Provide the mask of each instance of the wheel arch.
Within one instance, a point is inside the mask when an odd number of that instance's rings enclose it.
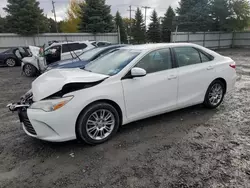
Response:
[[[36,72],[39,72],[38,68],[34,65],[30,63],[25,63],[22,67],[22,71],[24,71],[24,67],[27,65],[29,65],[33,66],[36,70]]]
[[[14,59],[17,64],[17,59],[16,58],[11,56],[8,56],[4,59],[4,62],[5,64],[8,59]]]
[[[221,77],[218,78],[214,79],[216,80],[212,80],[214,81],[210,83],[214,83],[213,82],[218,80],[222,82],[225,88],[224,87],[225,91],[226,94],[227,90],[227,83],[225,79]]]
[[[77,138],[78,138],[78,134],[76,129],[77,127],[78,121],[79,123],[80,116],[88,107],[96,103],[104,102],[109,104],[113,106],[117,111],[120,119],[120,125],[118,126],[121,126],[123,121],[123,115],[122,110],[118,104],[112,100],[108,99],[99,99],[101,100],[97,100],[92,102],[83,108],[79,114],[78,113],[77,119],[75,125],[75,133]]]

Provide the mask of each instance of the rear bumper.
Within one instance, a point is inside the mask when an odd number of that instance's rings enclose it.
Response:
[[[227,93],[230,93],[234,91],[236,82],[237,81],[237,77],[238,77],[236,73],[235,73],[232,78],[231,78],[229,82],[227,82]]]

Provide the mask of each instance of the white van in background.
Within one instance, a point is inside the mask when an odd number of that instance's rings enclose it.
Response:
[[[45,49],[44,52],[40,50],[40,53],[38,47],[30,46],[29,45],[30,51],[31,51],[33,56],[31,57],[27,57],[22,59],[22,64],[21,69],[24,74],[29,77],[32,77],[45,70],[48,64],[62,60],[64,60],[74,58],[88,50],[95,48],[94,44],[93,46],[89,41],[82,41],[80,42],[70,42],[54,43]]]

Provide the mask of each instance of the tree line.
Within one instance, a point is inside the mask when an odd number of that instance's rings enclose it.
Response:
[[[145,26],[145,22],[140,8],[137,8],[135,15],[131,20],[127,18],[123,18],[118,11],[114,17],[111,14],[111,6],[107,5],[105,0],[71,0],[70,5],[67,11],[67,15],[66,19],[57,23],[52,19],[45,16],[43,11],[39,6],[38,0],[8,0],[7,6],[4,9],[8,15],[4,18],[0,16],[0,32],[10,32],[25,35],[29,35],[47,32],[56,32],[56,23],[60,32],[86,32],[97,33],[117,31],[118,26],[120,31],[121,41],[126,44],[129,40],[134,43],[157,42],[169,42],[170,32],[178,28],[178,31],[187,31],[191,32],[202,31],[239,31],[243,30],[250,25],[250,6],[248,0],[180,0],[179,5],[175,11],[170,5],[163,17],[160,17],[155,10],[151,13],[149,25]]]

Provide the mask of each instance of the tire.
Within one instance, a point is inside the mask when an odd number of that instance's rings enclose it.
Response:
[[[104,102],[99,102],[101,103],[95,103],[86,108],[80,115],[77,122],[76,129],[77,138],[82,141],[86,143],[91,145],[95,145],[103,143],[108,140],[115,135],[118,129],[120,124],[120,120],[119,115],[117,111],[113,106],[109,104]],[[104,110],[104,115],[103,113]],[[110,116],[109,118],[107,117]],[[107,119],[106,121],[104,120]]]
[[[16,66],[16,62],[17,63],[15,59],[13,58],[8,58],[5,60],[5,64],[9,67],[13,67]]]
[[[28,77],[33,77],[37,75],[37,70],[35,66],[34,68],[34,66],[30,64],[26,64],[26,66],[25,64],[23,70],[24,74]]]
[[[204,103],[203,103],[205,107],[210,108],[208,109],[213,109],[218,107],[222,102],[223,101],[226,90],[225,88],[226,88],[225,84],[221,81],[220,80],[216,80],[212,82],[208,88],[205,96]],[[217,93],[216,91],[217,89]]]

